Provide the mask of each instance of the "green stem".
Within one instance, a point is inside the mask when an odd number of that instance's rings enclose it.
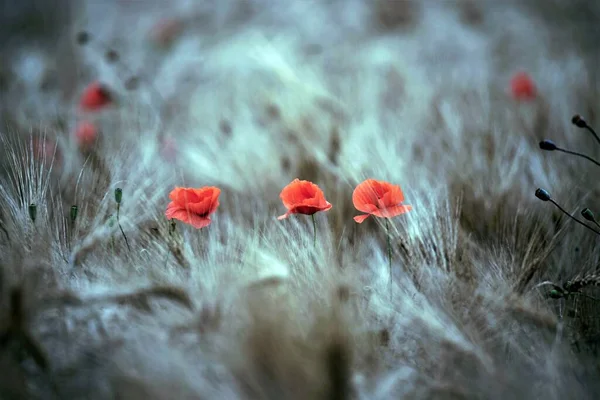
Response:
[[[129,246],[128,240],[124,231],[120,223],[119,219],[120,207],[120,203],[117,203],[117,223],[120,230],[125,240],[126,245],[128,249],[128,251],[131,251],[130,244]]]
[[[312,217],[313,227],[313,232],[314,230],[313,237],[313,246],[316,247],[316,223],[314,214],[312,214],[311,217]]]
[[[75,225],[73,221],[71,223],[71,227],[70,231],[68,247],[69,251],[72,251],[72,244],[73,240],[74,232]]]
[[[392,273],[391,252],[391,243],[389,229],[389,219],[386,218],[386,228],[387,242],[387,246],[389,265],[390,285],[390,298],[392,298]]]

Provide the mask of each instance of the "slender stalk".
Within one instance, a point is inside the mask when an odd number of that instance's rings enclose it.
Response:
[[[387,245],[388,257],[389,265],[390,285],[390,300],[392,297],[392,273],[391,252],[391,242],[389,228],[389,219],[387,218],[385,219],[386,223],[386,227]]]
[[[37,215],[37,208],[36,204],[32,203],[31,202],[28,209],[33,231],[35,232],[37,229],[35,224]],[[33,243],[34,241],[33,234],[30,238],[29,249],[31,250],[33,247]]]
[[[316,224],[315,215],[313,214],[310,216],[312,217],[313,227],[313,246],[316,247]]]
[[[117,218],[117,223],[122,234],[125,240],[128,250],[131,251],[130,244],[129,246],[128,240],[120,223],[119,219],[120,207],[120,203],[117,203],[117,213],[116,220]]]
[[[565,210],[556,202],[552,199],[548,199],[551,203],[555,205],[559,210],[572,219],[578,223],[597,234],[600,235],[600,231],[597,230],[586,224],[573,216]]]
[[[111,233],[111,244],[112,250],[114,253],[115,249],[115,243],[114,234]],[[114,218],[111,214],[109,222],[109,227],[112,228],[113,228],[114,224]]]
[[[71,224],[70,226],[69,247],[69,251],[73,250],[72,249],[72,244],[75,232],[75,226],[76,220],[78,213],[78,208],[76,205],[72,205],[74,206],[71,206],[70,215],[70,220]]]
[[[559,151],[568,154],[573,155],[584,158],[599,166],[600,166],[600,163],[591,157],[584,154],[568,150],[560,148],[556,148],[556,151]]]
[[[585,128],[593,135],[598,143],[600,143],[600,139],[594,129],[590,127],[590,126],[586,124]]]

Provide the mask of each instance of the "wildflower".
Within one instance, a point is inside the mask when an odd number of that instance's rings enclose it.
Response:
[[[218,200],[221,190],[216,187],[188,188],[177,187],[170,193],[169,197],[172,201],[168,204],[165,216],[170,219],[176,219],[189,224],[198,229],[208,226],[211,222],[209,215],[216,211],[219,204]]]
[[[361,223],[371,215],[382,218],[386,218],[385,222],[386,228],[388,258],[390,282],[390,300],[392,297],[392,285],[393,281],[392,268],[392,253],[390,233],[389,218],[408,212],[413,208],[409,205],[401,205],[404,199],[404,196],[399,186],[391,184],[387,182],[372,179],[368,179],[356,186],[352,198],[354,206],[358,210],[367,213],[366,215],[355,216],[354,219],[357,223]]]
[[[284,205],[288,210],[285,214],[278,217],[278,221],[288,217],[292,214],[299,214],[312,215],[320,211],[326,211],[332,208],[332,205],[326,200],[322,191],[317,185],[309,181],[301,180],[296,178],[281,191],[280,197]]]
[[[391,184],[387,182],[371,179],[367,179],[356,187],[353,193],[352,198],[354,206],[357,210],[367,213],[366,215],[355,216],[354,219],[357,223],[361,223],[371,215],[382,218],[391,218],[409,211],[413,208],[409,205],[401,205],[404,199],[404,195],[399,186]]]
[[[317,185],[309,181],[301,180],[296,178],[281,191],[280,197],[284,205],[288,210],[285,214],[278,217],[278,220],[282,220],[292,214],[300,214],[311,215],[313,226],[313,245],[316,246],[316,223],[314,213],[321,211],[328,211],[333,206],[326,200],[322,191]]]
[[[518,100],[532,100],[537,96],[537,91],[534,83],[530,76],[524,72],[518,72],[511,78],[510,85],[511,93],[514,98]]]
[[[76,129],[75,136],[77,143],[81,148],[88,148],[93,145],[97,138],[98,134],[97,130],[94,124],[88,121],[83,121],[78,124]]]
[[[112,103],[112,97],[108,89],[98,82],[97,81],[88,85],[84,90],[81,96],[80,101],[80,108],[85,111],[98,111]]]

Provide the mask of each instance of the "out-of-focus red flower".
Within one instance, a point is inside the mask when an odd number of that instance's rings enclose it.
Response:
[[[537,95],[537,90],[535,85],[532,79],[527,73],[523,72],[517,72],[511,79],[510,83],[510,87],[511,93],[514,98],[518,100],[533,100]]]
[[[356,187],[352,196],[352,200],[355,208],[360,211],[367,213],[366,215],[355,216],[354,219],[357,223],[361,223],[371,215],[381,218],[391,218],[401,214],[406,213],[413,208],[409,205],[404,205],[400,204],[404,201],[404,195],[399,186],[388,183],[388,182],[371,179],[367,179]]]
[[[96,81],[88,85],[84,90],[80,98],[79,104],[81,109],[85,111],[99,111],[107,106],[112,103],[112,97],[109,91],[105,86],[100,83]]]
[[[189,188],[177,187],[170,193],[169,197],[172,201],[168,204],[165,216],[170,219],[176,219],[191,225],[197,229],[210,225],[211,221],[209,215],[216,211],[219,204],[218,198],[221,191],[218,187]]]
[[[88,148],[92,146],[96,141],[98,136],[98,132],[96,126],[92,123],[88,121],[80,121],[76,127],[75,136],[77,143],[80,148]]]
[[[326,200],[322,191],[317,185],[309,181],[295,179],[281,191],[280,197],[284,205],[288,210],[285,214],[278,217],[279,220],[289,217],[292,214],[299,214],[312,215],[320,211],[328,211],[333,206]]]

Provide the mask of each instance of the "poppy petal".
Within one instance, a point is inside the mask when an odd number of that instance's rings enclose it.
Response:
[[[282,190],[280,197],[285,207],[289,209],[296,205],[304,202],[309,199],[324,198],[322,191],[314,183],[307,181],[302,181],[296,178]]]
[[[290,212],[286,212],[286,213],[282,215],[277,217],[278,220],[282,220],[288,218],[291,213]]]
[[[370,215],[371,214],[364,214],[366,215],[362,215],[356,216],[353,218],[355,222],[360,223],[364,222]]]
[[[373,179],[369,179],[357,185],[354,191],[352,197],[353,204],[356,209],[360,211],[368,213],[372,211],[377,208],[376,206],[378,197],[377,196],[376,189],[380,188],[378,184]]]
[[[189,202],[187,206],[191,211],[197,214],[202,215],[207,215],[211,213],[215,210],[218,205],[218,201],[216,201],[215,196],[215,191],[207,187],[204,191],[195,191],[195,195],[200,200],[196,202]],[[218,196],[218,192],[216,195]]]
[[[326,201],[325,197],[322,191],[317,185],[310,181],[300,180],[296,178],[281,191],[280,197],[284,205],[288,210],[287,216],[288,215],[296,213],[311,215],[317,212],[330,210],[333,205]]]
[[[399,204],[404,201],[404,195],[399,186],[389,184],[387,188],[387,192],[382,195],[382,200],[386,207],[391,207]]]
[[[183,222],[191,225],[195,228],[199,229],[210,225],[211,221],[210,217],[204,217],[190,212],[184,209],[175,209],[171,214],[171,218],[177,219]]]
[[[412,206],[408,205],[399,205],[391,207],[385,208],[376,211],[371,214],[381,218],[391,218],[408,212],[412,210]]]
[[[210,225],[211,221],[209,215],[215,211],[219,205],[218,198],[221,189],[214,187],[206,187],[197,189],[177,187],[170,192],[169,196],[172,201],[168,205],[165,214],[169,219],[174,218],[189,224],[198,229]]]
[[[170,219],[174,218],[174,216],[175,212],[181,210],[181,208],[173,201],[168,204],[165,214],[168,219]]]

